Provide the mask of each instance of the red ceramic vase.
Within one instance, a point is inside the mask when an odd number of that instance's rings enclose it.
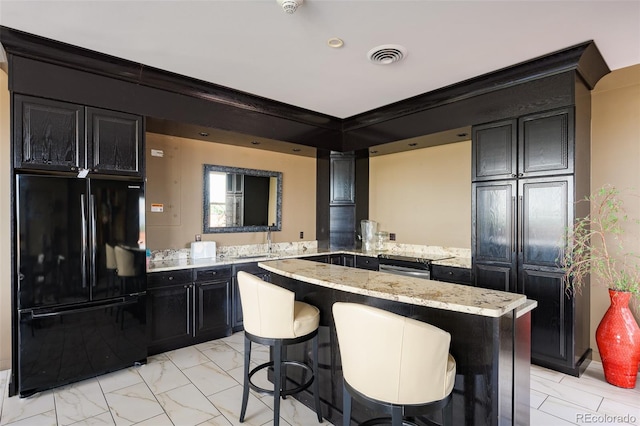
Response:
[[[629,292],[617,291],[609,289],[611,304],[601,321],[596,331],[596,340],[602,361],[606,382],[624,388],[635,388],[640,358],[640,328],[628,306],[631,295]]]

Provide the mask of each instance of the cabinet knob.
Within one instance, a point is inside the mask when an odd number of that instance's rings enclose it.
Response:
[[[175,278],[173,276],[169,276],[168,279],[170,281],[171,281]]]

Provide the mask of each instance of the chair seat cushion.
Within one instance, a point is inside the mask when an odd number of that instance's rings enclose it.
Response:
[[[303,336],[312,332],[319,327],[320,313],[318,308],[303,302],[295,301],[294,304],[294,325],[293,330],[295,337]]]

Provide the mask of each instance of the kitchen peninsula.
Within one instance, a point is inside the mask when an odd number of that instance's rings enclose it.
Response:
[[[457,363],[456,381],[453,394],[454,424],[480,425],[529,424],[530,311],[537,305],[522,295],[447,283],[425,280],[296,259],[285,259],[261,262],[257,265],[270,272],[272,282],[295,292],[297,299],[317,306],[321,313],[319,338],[321,347],[320,365],[324,367],[319,374],[321,398],[325,417],[335,424],[341,423],[342,401],[342,376],[331,308],[334,302],[341,301],[367,304],[430,323],[451,333],[452,338],[450,351]],[[354,405],[353,417],[358,421],[378,415]],[[303,344],[289,350],[302,358],[309,355]],[[299,398],[306,404],[313,403],[310,394],[302,394]],[[296,382],[302,379],[292,372],[287,377]]]

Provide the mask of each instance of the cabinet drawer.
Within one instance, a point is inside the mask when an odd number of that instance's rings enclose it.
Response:
[[[149,288],[157,287],[161,287],[170,285],[185,284],[191,283],[193,280],[193,270],[176,270],[178,271],[162,272],[154,272],[147,274],[147,284]]]
[[[471,285],[471,270],[469,269],[456,267],[437,265],[432,265],[432,274],[431,276],[433,280],[442,281],[467,285]]]
[[[379,262],[377,258],[368,257],[366,256],[356,256],[355,261],[355,266],[356,268],[372,270],[377,271],[379,266]]]
[[[195,282],[218,280],[229,279],[231,276],[231,267],[220,267],[216,268],[199,269],[195,271]]]

